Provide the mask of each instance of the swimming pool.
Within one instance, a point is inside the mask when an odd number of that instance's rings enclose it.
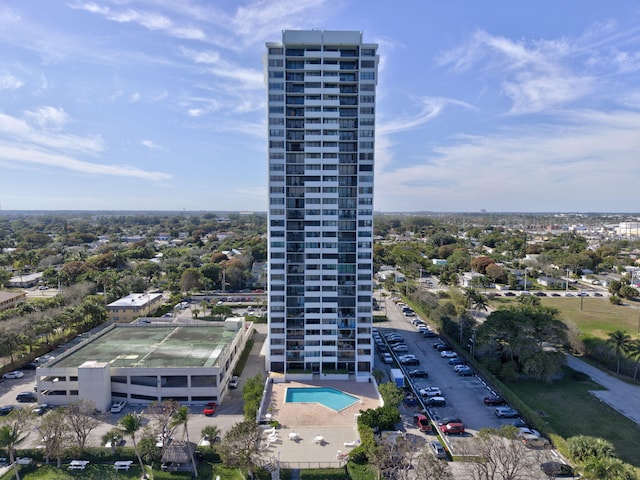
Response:
[[[340,411],[358,402],[358,398],[333,388],[321,387],[311,387],[305,388],[292,387],[287,388],[285,401],[289,403],[319,403],[335,411]]]

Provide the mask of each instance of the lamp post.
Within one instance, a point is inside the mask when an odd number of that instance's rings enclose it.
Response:
[[[566,270],[565,291],[565,296],[567,292],[568,294],[569,282],[569,273],[570,271],[568,267]]]
[[[527,273],[528,267],[525,267],[524,272],[524,292],[527,292]]]

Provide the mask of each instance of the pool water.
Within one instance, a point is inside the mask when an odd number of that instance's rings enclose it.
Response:
[[[289,387],[286,392],[286,397],[285,401],[289,403],[319,403],[335,411],[340,411],[358,402],[358,398],[333,388],[319,387],[300,388],[294,387]]]

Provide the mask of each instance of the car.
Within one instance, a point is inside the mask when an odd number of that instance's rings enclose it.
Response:
[[[407,311],[403,312],[403,315],[407,317],[411,317],[415,316],[415,312],[411,311]]]
[[[441,345],[447,345],[441,340],[439,339],[432,344],[432,348],[437,349]]]
[[[409,372],[408,375],[412,378],[428,378],[428,374],[427,370],[421,369],[417,369]]]
[[[526,427],[527,427],[527,425],[525,421],[521,418],[517,417],[519,418],[515,418],[508,422],[506,423],[513,426],[517,428]]]
[[[385,338],[388,340],[394,338],[398,338],[402,339],[402,336],[397,333],[392,332],[392,333],[385,334]]]
[[[451,416],[452,417],[445,417],[441,419],[438,420],[438,425],[445,425],[449,423],[463,423],[461,419],[459,417],[455,417]]]
[[[465,368],[469,368],[467,367],[469,366],[463,363],[462,363],[454,366],[453,370],[457,373],[461,370]]]
[[[457,353],[449,350],[443,350],[440,354],[442,358],[457,358]]]
[[[476,373],[474,371],[471,367],[465,366],[462,367],[464,368],[459,369],[457,372],[459,376],[472,376]]]
[[[551,442],[546,438],[541,436],[531,435],[519,435],[517,439],[521,440],[524,445],[529,448],[537,448],[544,449],[551,448]]]
[[[555,461],[551,461],[549,462],[545,462],[540,465],[542,472],[550,478],[563,477],[574,477],[574,470],[570,465],[563,463]]]
[[[427,432],[432,430],[432,427],[428,419],[425,415],[421,414],[415,414],[414,416],[414,420],[416,424],[420,431]]]
[[[237,375],[233,375],[229,383],[229,387],[230,389],[234,389],[238,387],[239,382],[239,378]]]
[[[21,367],[22,370],[35,370],[40,366],[38,363],[34,362],[31,362],[26,364]]]
[[[390,344],[404,343],[404,338],[400,336],[395,336],[393,337],[387,338],[387,342]]]
[[[23,377],[24,377],[24,373],[20,371],[12,371],[7,373],[6,373],[1,377],[4,379],[19,379]]]
[[[426,406],[437,407],[442,407],[446,406],[446,400],[444,397],[440,396],[432,396],[434,397],[429,397],[425,399],[424,403]]]
[[[442,396],[442,393],[439,387],[435,386],[428,386],[419,390],[419,394],[424,397],[438,396]]]
[[[112,413],[120,413],[125,407],[127,403],[125,400],[118,400],[120,401],[115,401],[112,405],[110,411]]]
[[[536,291],[535,293],[534,291],[534,295],[540,297],[545,297],[548,295],[544,292],[540,291]]]
[[[455,366],[460,365],[465,365],[465,361],[462,359],[455,357],[453,358],[452,358],[448,361],[449,365]]]
[[[563,296],[568,297],[573,297],[575,296],[571,293],[568,292]]]
[[[453,422],[445,425],[440,425],[440,431],[444,434],[463,434],[465,433],[464,424],[462,423],[457,423]]]
[[[432,338],[437,337],[437,333],[432,330],[422,331],[423,336],[427,338]]]
[[[498,395],[493,394],[487,396],[483,398],[483,402],[485,405],[492,406],[500,406],[505,404],[505,402],[503,398]]]
[[[415,358],[410,358],[402,360],[399,362],[403,365],[410,366],[416,366],[420,365],[420,363],[419,359]]]
[[[393,358],[390,353],[386,352],[384,352],[382,356],[383,363],[388,364],[392,364],[393,362]]]
[[[519,427],[518,430],[517,436],[532,435],[532,436],[541,437],[542,435],[537,430],[529,428],[530,427]]]
[[[559,297],[562,296],[558,293],[552,293],[551,296],[554,297]]]
[[[436,347],[437,351],[441,352],[446,351],[450,351],[450,346],[446,344],[441,344]]]
[[[603,297],[603,294],[599,292],[594,292],[593,295],[595,297]]]
[[[6,405],[8,406],[4,406],[0,407],[0,416],[5,416],[10,414],[15,408],[13,405]]]
[[[402,360],[413,359],[417,359],[417,357],[413,354],[407,354],[409,353],[401,355],[398,356],[398,360]]]
[[[579,297],[587,297],[590,295],[586,292],[581,292],[576,295]]]
[[[437,459],[446,459],[447,455],[446,451],[440,442],[436,440],[432,440],[429,444],[432,451]]]
[[[200,441],[198,445],[201,446],[205,447],[209,447],[214,444],[220,440],[220,436],[216,436],[212,439],[209,435],[204,435],[202,439]]]
[[[214,415],[217,407],[217,403],[215,402],[207,402],[203,410],[203,414],[206,416],[210,416]]]
[[[158,448],[162,448],[172,443],[173,439],[168,433],[162,433],[157,435],[156,436],[156,441],[155,446]]]
[[[392,349],[394,352],[399,353],[404,353],[409,351],[408,346],[405,344],[398,344],[394,346],[393,345]]]
[[[21,403],[34,403],[38,401],[37,395],[33,392],[20,392],[16,397],[16,401],[20,402]]]
[[[514,297],[517,295],[514,292],[508,291],[504,293],[504,296],[510,297]]]
[[[495,409],[494,412],[495,415],[500,418],[514,418],[519,416],[520,414],[518,411],[507,406],[503,406]]]
[[[32,409],[32,413],[39,415],[43,415],[51,409],[54,408],[50,405],[46,404],[43,403],[36,406]]]
[[[416,405],[416,399],[414,395],[410,393],[406,393],[403,399],[404,404],[409,407],[412,407]]]
[[[36,358],[35,361],[36,363],[40,364],[44,364],[56,358],[54,356],[49,354],[45,354],[45,355]]]

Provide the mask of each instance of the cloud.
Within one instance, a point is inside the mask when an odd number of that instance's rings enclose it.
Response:
[[[75,135],[57,133],[67,121],[67,117],[63,110],[52,107],[43,107],[35,111],[26,111],[23,119],[0,113],[0,138],[3,136],[13,142],[22,142],[43,147],[94,154],[100,152],[104,149],[104,143],[100,136],[93,135],[82,137]],[[29,120],[40,128],[35,128],[26,120]]]
[[[25,84],[21,80],[11,74],[5,73],[0,72],[0,90],[17,90]]]
[[[401,132],[419,127],[431,121],[439,116],[443,111],[445,107],[451,105],[474,109],[474,107],[467,103],[453,99],[434,97],[424,97],[416,99],[415,103],[423,105],[420,112],[410,117],[399,118],[381,123],[378,127],[377,133],[383,135]]]
[[[129,97],[129,102],[132,103],[136,103],[140,101],[141,96],[140,92],[133,92]]]
[[[595,89],[595,79],[586,72],[574,72],[571,56],[579,51],[579,46],[571,43],[566,39],[530,41],[516,41],[500,36],[495,36],[481,30],[476,32],[467,44],[443,53],[436,60],[437,65],[450,67],[456,72],[463,73],[478,65],[484,75],[499,80],[503,94],[512,100],[511,114],[523,114],[537,112],[562,106],[586,96]]]
[[[376,199],[383,199],[380,208],[389,211],[406,209],[406,205],[416,205],[415,210],[474,210],[485,208],[496,211],[532,210],[539,211],[584,210],[584,205],[600,205],[605,211],[608,204],[618,204],[619,192],[627,192],[630,209],[640,201],[636,186],[640,183],[640,172],[637,168],[637,152],[640,147],[640,113],[625,111],[609,113],[586,110],[566,113],[556,124],[538,125],[529,124],[487,135],[459,136],[448,143],[436,146],[416,164],[396,169],[391,161],[376,171]]]
[[[144,140],[140,141],[141,144],[150,150],[162,149],[165,148],[161,146],[150,140]]]
[[[149,30],[156,31],[161,31],[170,36],[181,39],[196,40],[203,40],[205,36],[204,32],[200,29],[196,27],[185,25],[176,25],[173,20],[164,15],[158,13],[142,11],[130,8],[118,11],[106,6],[101,6],[93,2],[71,4],[72,8],[88,11],[88,12],[101,15],[109,20],[120,23],[135,23]]]
[[[173,177],[167,173],[146,171],[127,165],[109,165],[86,162],[66,155],[54,153],[50,153],[30,148],[20,148],[4,145],[0,142],[0,159],[16,161],[22,164],[34,164],[64,169],[84,174],[95,175],[103,175],[136,178],[146,180],[157,181],[168,180]]]

